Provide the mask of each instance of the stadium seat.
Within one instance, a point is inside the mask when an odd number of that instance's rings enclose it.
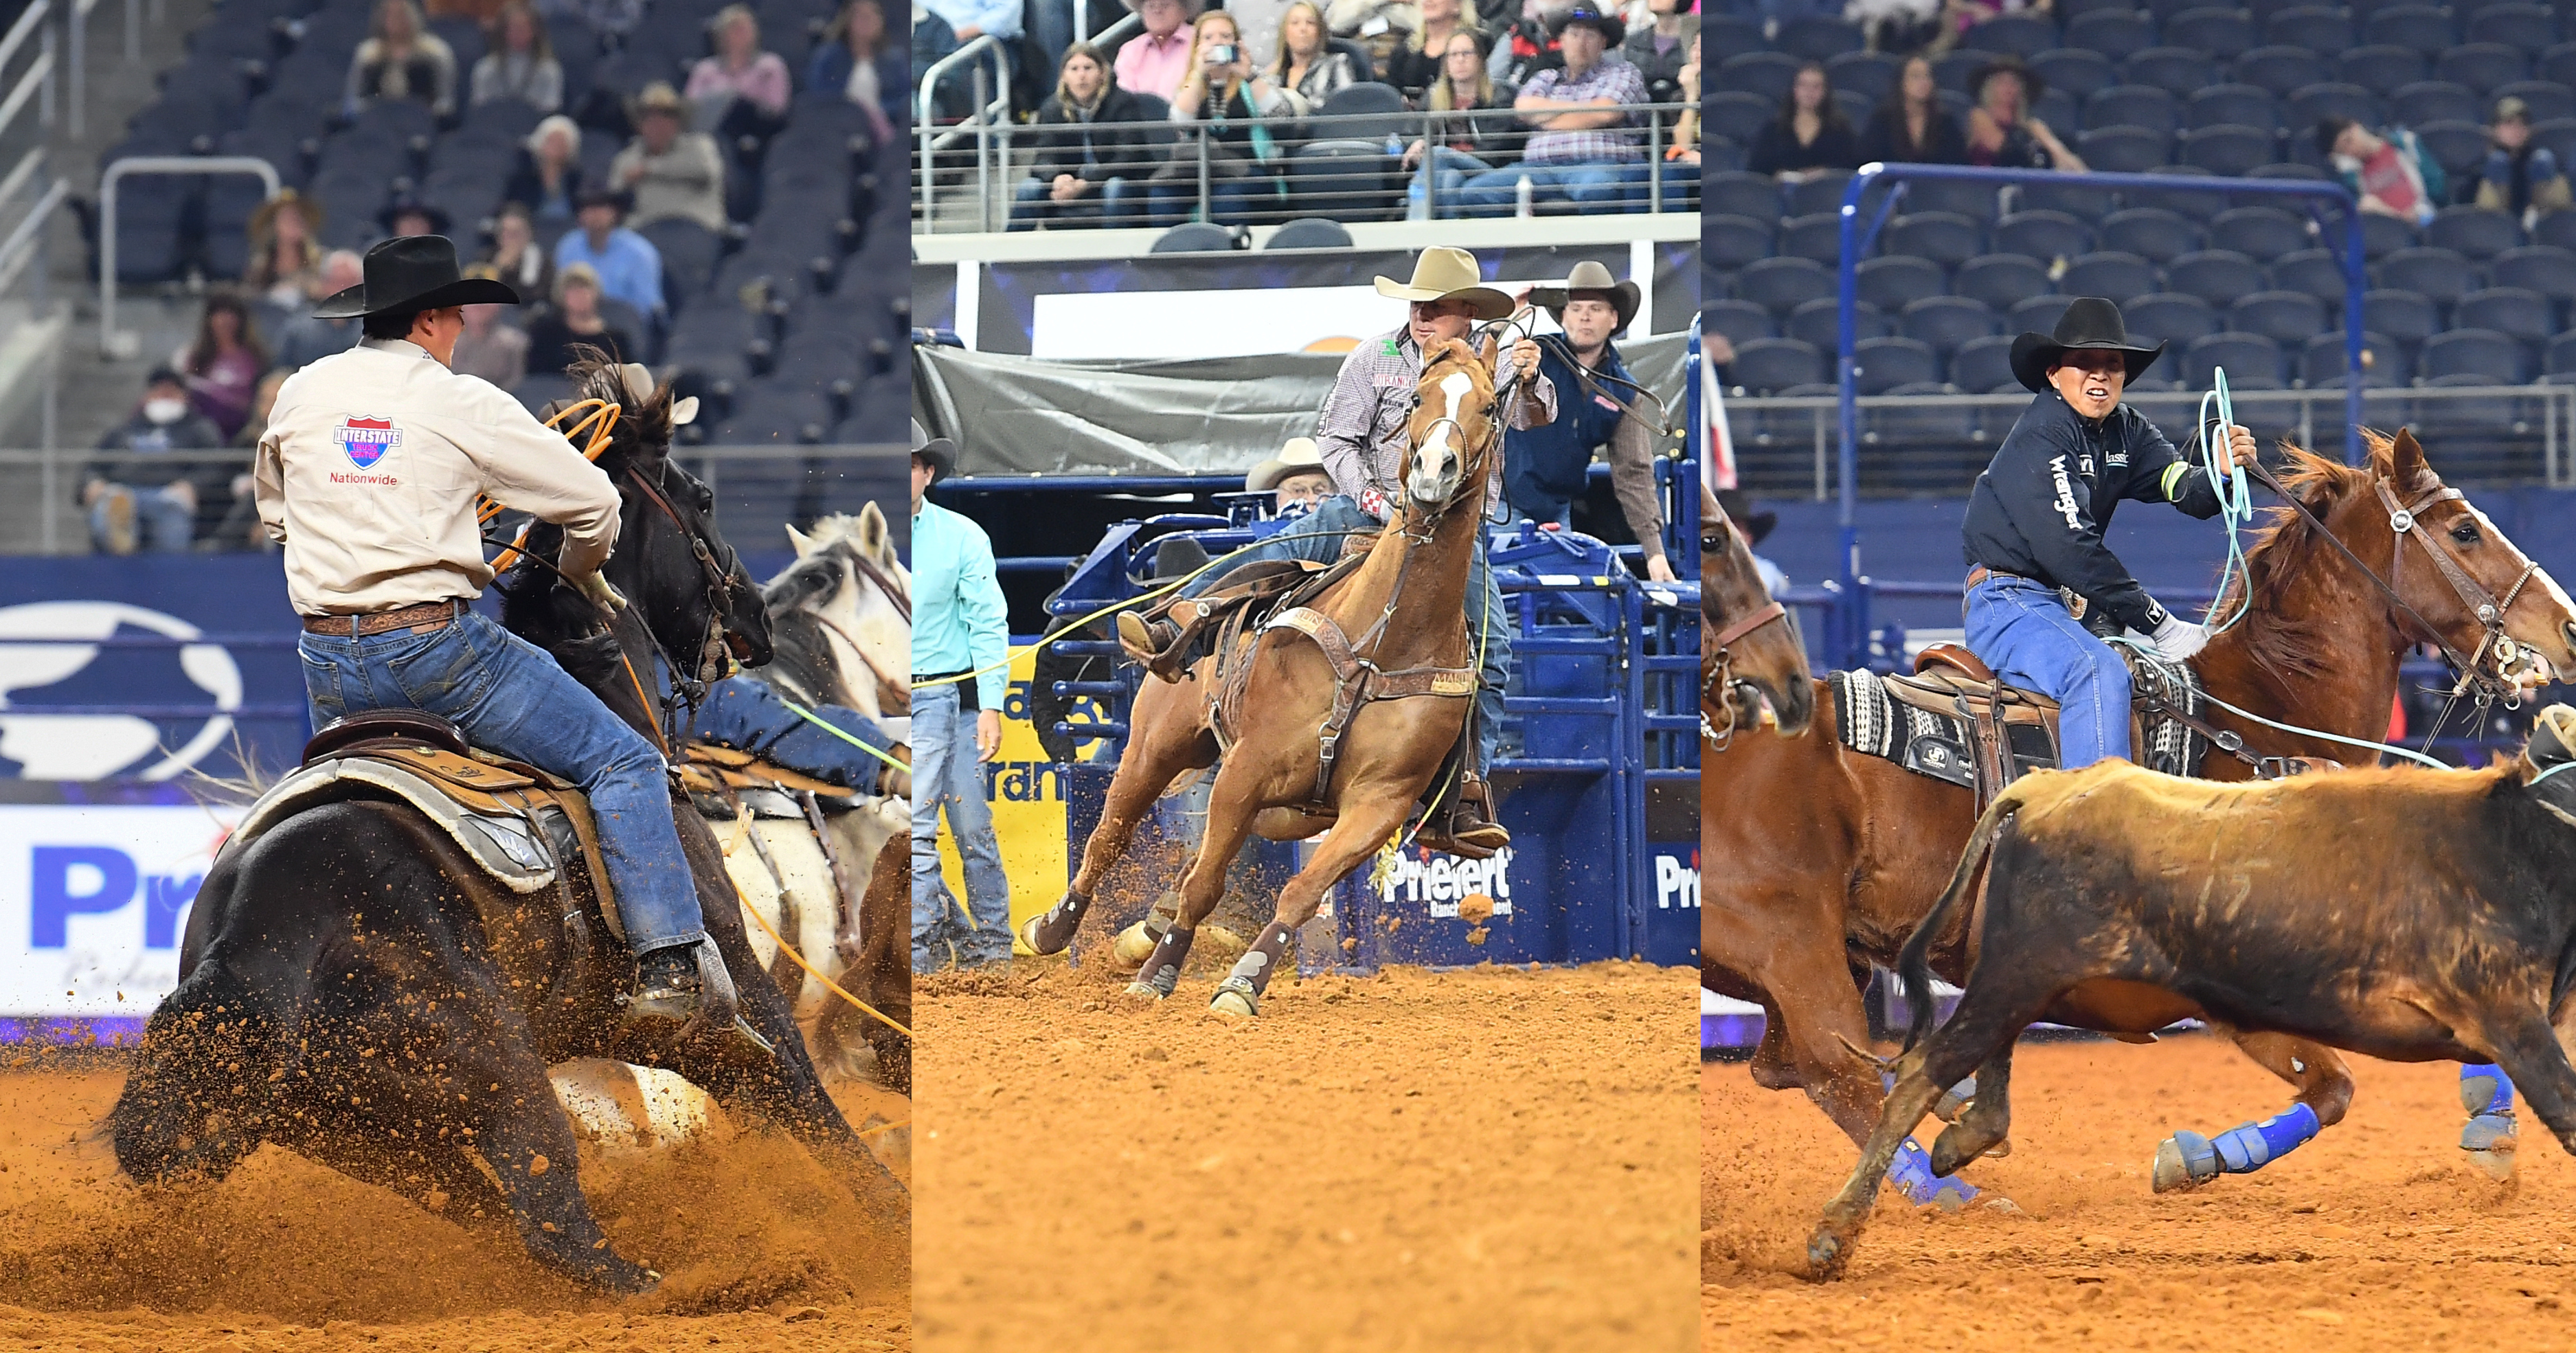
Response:
[[[2468,16],[2463,26],[2463,37],[2470,43],[2494,43],[2533,53],[2541,52],[2559,40],[2557,21],[2548,7],[2530,4],[2488,5]]]
[[[1829,356],[1839,349],[1840,313],[1838,297],[1825,297],[1803,303],[1794,309],[1779,328],[1781,336],[1806,343]],[[1889,335],[1894,329],[1884,311],[1864,301],[1854,300],[1853,327],[1855,341]]]
[[[1882,235],[1883,246],[1888,252],[1925,258],[1948,269],[1985,252],[1983,233],[1977,222],[1965,216],[1947,212],[1927,211],[1898,216],[1888,223]]]
[[[1962,47],[1969,50],[1991,53],[2015,55],[2026,58],[2062,45],[2053,22],[2027,14],[2008,12],[1975,24],[1961,38]]]
[[[2299,134],[2314,128],[2321,120],[2331,117],[2349,118],[2376,127],[2385,121],[2380,99],[2368,90],[2353,84],[2330,81],[2304,87],[2292,93],[2284,103],[2284,120],[2294,134],[2291,144],[2294,152],[2305,146],[2307,153],[2313,153],[2314,145]]]
[[[2250,178],[2294,179],[2316,182],[2328,182],[2334,180],[2335,175],[2319,165],[2303,163],[2282,162],[2258,167],[2244,176]]]
[[[2365,292],[2363,306],[2365,321],[2371,329],[2402,343],[2419,344],[2443,328],[2439,309],[2432,300],[2417,292],[2394,288],[2377,288]]]
[[[2236,81],[2261,87],[2279,99],[2285,99],[2299,89],[2334,79],[2334,69],[2324,57],[2301,46],[2260,46],[2243,54],[2233,65],[2233,77]],[[2197,89],[2206,83],[2208,68],[2203,62],[2189,88]]]
[[[1780,100],[1786,97],[1802,62],[1799,58],[1780,52],[1747,52],[1725,58],[1717,68],[1715,86],[1719,92],[1739,92],[1757,96],[1775,111]]]
[[[2212,58],[2202,52],[2182,47],[2156,47],[2136,53],[2120,64],[2121,81],[2125,84],[2158,87],[2180,99],[2208,83],[2212,72]]]
[[[1749,145],[1777,114],[1778,97],[1740,90],[1721,89],[1704,101],[1707,130]]]
[[[2021,332],[2052,332],[2073,297],[2070,293],[2034,297],[2015,304],[2007,313],[2005,329],[2016,335]]]
[[[2406,85],[2425,80],[2428,54],[2420,50],[2388,45],[2367,45],[2353,48],[2342,53],[2338,60],[2338,78],[2343,82],[2359,86],[2383,97]]]
[[[1235,233],[1224,226],[1206,222],[1190,222],[1170,228],[1158,236],[1149,249],[1150,253],[1228,252],[1240,247]]]
[[[2041,53],[2028,61],[2032,71],[2052,90],[2061,90],[2079,100],[2120,82],[2113,63],[2098,52],[2070,47]]]
[[[1829,86],[1837,91],[1850,91],[1868,100],[1874,105],[1885,99],[1893,89],[1901,63],[1891,54],[1850,50],[1824,60]]]
[[[1827,374],[1828,358],[1811,345],[1791,339],[1760,339],[1737,345],[1735,359],[1728,369],[1728,376],[1738,387],[1758,395],[1772,394],[1796,385],[1821,383]]]
[[[1792,218],[1821,213],[1838,213],[1853,175],[1850,170],[1826,169],[1817,173],[1814,178],[1786,186],[1783,192],[1785,200],[1784,214]]]
[[[1775,257],[1759,260],[1740,269],[1735,276],[1735,291],[1739,298],[1763,305],[1775,314],[1784,315],[1805,301],[1835,295],[1836,281],[1833,270],[1808,258]],[[1862,266],[1865,270],[1870,264],[1905,261],[1879,259],[1866,261]]]
[[[2222,332],[2192,341],[2182,349],[2181,378],[2186,389],[2208,389],[2213,383],[2213,370],[2223,368],[2232,387],[2251,389],[2281,386],[2284,359],[2276,341],[2257,334]]]
[[[2439,6],[2409,3],[2386,6],[2371,12],[2363,22],[2362,36],[2369,44],[2397,46],[2427,53],[2439,52],[2455,44],[2459,38],[2450,10]]]
[[[2484,261],[2524,243],[2519,223],[2512,216],[2468,206],[2442,208],[2426,231],[2425,244],[2451,249],[2473,261]]]
[[[2156,44],[2152,27],[2142,14],[2118,10],[2099,10],[2068,21],[2065,33],[2065,46],[2099,52],[2114,62]]]
[[[2144,172],[2167,163],[2166,152],[2170,137],[2166,134],[2129,126],[2116,126],[2085,132],[2076,148],[2088,166],[2098,172]]]
[[[2069,258],[2088,252],[2094,247],[2092,232],[2074,216],[2058,211],[2024,211],[2001,217],[1994,230],[1994,246],[1997,252],[2017,254],[2045,261],[2058,258]]]
[[[2550,149],[2562,165],[2576,164],[2576,118],[2550,120],[2532,124],[2531,139],[2533,143]]]
[[[2208,250],[2176,258],[2166,269],[2167,290],[2197,296],[2216,307],[2226,307],[2239,298],[2265,289],[2267,278],[2262,268],[2244,255],[2224,250]]]
[[[1982,224],[1991,224],[1998,216],[1998,192],[1993,184],[1962,180],[1929,179],[1908,182],[1905,203],[1906,210],[1918,213],[1940,212],[1955,213]]]
[[[2339,254],[2324,248],[2307,248],[2281,256],[2273,261],[2269,270],[2272,288],[2299,291],[2338,305],[2347,293]]]
[[[2428,381],[2451,376],[2476,376],[2492,384],[2521,384],[2530,378],[2530,355],[2523,344],[2504,334],[2484,330],[2455,328],[2432,336],[2422,346],[2417,364],[2418,374]]]
[[[2307,222],[2300,216],[2278,207],[2249,206],[2230,209],[2219,214],[2210,222],[2209,241],[2211,248],[2231,250],[2266,264],[2312,245]]]
[[[1943,269],[1925,259],[1900,255],[1863,260],[1856,269],[1855,294],[1889,312],[1896,312],[1912,301],[1944,293]]]
[[[2248,126],[2268,130],[2279,127],[2279,110],[2273,94],[2259,86],[2240,82],[2209,86],[2195,91],[2188,97],[2185,107],[2185,126],[2191,129],[2228,125]]]
[[[2475,287],[2474,276],[2466,260],[2454,250],[2431,247],[2418,247],[2396,250],[2379,260],[2375,272],[2377,285],[2415,292],[2442,306],[2450,306]]]
[[[2545,350],[2543,383],[2563,385],[2576,384],[2576,331],[2560,335],[2549,342]]]
[[[2163,25],[2163,41],[2167,46],[2195,50],[2216,61],[2232,61],[2260,43],[2260,35],[2249,14],[2241,10],[2205,5],[2183,11]]]
[[[1756,340],[1778,336],[1778,329],[1771,312],[1760,305],[1741,300],[1722,300],[1704,303],[1701,312],[1704,331],[1723,335],[1733,344],[1739,346]]]
[[[2360,216],[2366,259],[2377,260],[2419,243],[2416,229],[2410,221],[2377,213],[2364,213]],[[2340,243],[2342,239],[2342,227],[2337,223],[2328,229],[2329,237]]]
[[[2494,286],[2523,288],[2560,302],[2576,301],[2576,252],[2560,246],[2536,244],[2503,251],[2494,256],[2488,265]]]
[[[1835,89],[1830,92],[1834,104],[1848,122],[1856,127],[1865,125],[1874,114],[1876,102],[1855,91]]]
[[[2134,126],[2169,136],[2179,129],[2181,118],[2180,106],[2175,96],[2163,88],[2147,85],[2117,85],[2094,94],[2085,102],[2082,126],[2086,131],[2117,126]]]
[[[1992,53],[1971,49],[1955,49],[1934,58],[1933,65],[1937,90],[1956,94],[1964,101],[1967,96],[1967,79],[1970,74],[1993,60]],[[1964,116],[1963,107],[1957,110]]]
[[[1955,447],[1975,439],[1975,411],[1925,399],[1916,399],[1890,407],[1869,411],[1864,417],[1865,434],[1878,444],[1908,447]],[[1956,393],[1955,387],[1936,381],[1911,381],[1877,392],[1901,399],[1911,396],[1937,396]],[[1903,467],[1928,466],[1929,458],[1910,456],[1900,463]]]
[[[2348,11],[2319,5],[2302,5],[2273,14],[2264,24],[2265,43],[2300,47],[2332,57],[2356,45],[2357,36]]]
[[[2558,331],[2551,302],[2542,293],[2524,288],[2498,286],[2471,292],[2463,296],[2453,308],[2453,323],[2455,327],[2491,330],[2528,343],[2544,341]]]
[[[1778,51],[1805,61],[1823,62],[1837,56],[1860,51],[1865,43],[1858,28],[1837,18],[1820,15],[1803,15],[1782,22],[1771,44]]]
[[[2268,129],[2242,125],[2217,125],[2185,132],[2180,139],[2179,158],[2181,163],[2229,177],[2238,177],[2274,160],[2278,142],[2273,132]]]
[[[1991,393],[2001,390],[2020,390],[2021,386],[2010,369],[2009,356],[2013,337],[1996,336],[1971,340],[1951,355],[1949,370],[1951,384],[1968,393]]]
[[[2534,123],[2576,116],[2576,95],[2566,85],[2546,80],[2521,80],[2507,83],[2491,91],[2490,99],[2499,100],[2509,97],[2522,99],[2526,106],[2528,119]]]
[[[2438,120],[2414,126],[2419,142],[2455,185],[2474,175],[2491,145],[2486,129],[2474,122],[2459,120]]]
[[[1261,246],[1266,250],[1323,249],[1349,248],[1353,246],[1353,238],[1342,222],[1321,218],[1302,218],[1285,223]]]
[[[1721,270],[1739,269],[1773,254],[1774,229],[1769,222],[1731,215],[1703,215],[1701,227],[1701,239],[1705,266]]]
[[[1897,332],[1922,342],[1944,358],[1971,340],[1997,334],[2001,318],[1983,302],[1960,296],[1929,297],[1909,304],[1900,315]]]
[[[2400,124],[2419,129],[2429,123],[2447,121],[2477,122],[2491,107],[2466,87],[2441,80],[2422,80],[2397,88],[2391,96],[2391,115]]]
[[[2216,309],[2199,297],[2172,293],[2158,293],[2136,298],[2123,306],[2123,318],[2131,335],[2140,339],[2181,344],[2221,331],[2225,328]]]
[[[1999,313],[2022,299],[2048,292],[2051,286],[2046,267],[2033,259],[2012,253],[1998,253],[1966,261],[1955,271],[1951,286],[1953,294],[1976,300]]]
[[[2099,236],[2102,249],[2136,254],[2160,265],[2203,247],[2204,241],[2199,226],[2175,212],[2161,207],[2138,207],[2116,212],[2102,221]]]
[[[1838,263],[1841,246],[1841,219],[1838,213],[1814,213],[1787,219],[1779,233],[1777,251],[1781,256],[1814,260],[1829,266]]]
[[[1759,22],[1745,17],[1721,13],[1711,13],[1703,16],[1701,22],[1701,35],[1709,51],[1732,53],[1769,51],[1770,45]]]
[[[1901,386],[1938,381],[1940,362],[1931,347],[1915,339],[1899,336],[1886,336],[1859,341],[1854,347],[1855,389],[1861,395],[1886,394]]]
[[[2060,291],[2069,296],[2089,295],[2106,297],[2118,303],[2158,290],[2155,267],[2139,255],[2099,250],[2074,259],[2059,277]]]
[[[2533,77],[2576,88],[2576,42],[2567,42],[2554,45],[2542,53],[2530,70]]]
[[[1735,171],[1707,173],[1704,177],[1702,192],[1703,210],[1712,215],[1735,215],[1753,219],[1768,227],[1775,225],[1784,214],[1782,194],[1776,181],[1767,176]]]
[[[2263,335],[2288,348],[2301,344],[2309,337],[2326,329],[2331,321],[2331,309],[2320,299],[2300,292],[2277,290],[2256,292],[2239,297],[2228,308],[2226,330]]]
[[[2305,340],[2300,361],[2302,382],[2310,388],[2335,388],[2342,387],[2347,369],[2346,336],[2340,332],[2316,335]],[[2402,388],[2412,383],[2412,369],[2403,346],[2378,332],[2364,333],[2363,384],[2369,388]]]
[[[2499,87],[2527,77],[2528,58],[2521,49],[2499,43],[2474,41],[2444,50],[2435,60],[2434,78],[2461,85],[2484,97]]]

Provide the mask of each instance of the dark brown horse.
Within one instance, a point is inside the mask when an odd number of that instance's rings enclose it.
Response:
[[[1889,966],[1937,898],[1977,820],[1972,792],[1845,749],[1832,735],[1796,739],[1751,733],[1713,763],[1705,781],[1703,984],[1720,994],[1762,1004],[1767,1024],[1750,1068],[1757,1085],[1803,1089],[1857,1144],[1866,1141],[1883,1101],[1879,1067],[1862,1049],[1869,1032],[1860,995],[1872,965]],[[2293,448],[2285,485],[2368,572],[2284,507],[2246,556],[2253,601],[2243,620],[2214,637],[2192,664],[2210,695],[2272,720],[2359,739],[2385,734],[2406,649],[2434,639],[2502,679],[2536,680],[2535,666],[2576,674],[2576,606],[2476,509],[2440,483],[2410,432],[2370,435],[2370,465],[2352,469]],[[2327,1127],[2344,1115],[2353,1086],[2341,1057],[2316,1043],[2273,1032],[2235,1035],[2241,1050],[2288,1083]],[[2213,708],[2207,718],[2260,754],[2340,759],[2356,754],[2334,743],[2283,733]],[[2212,752],[2202,770],[2216,780],[2249,778],[2240,761]],[[1945,942],[1934,971],[1953,983],[1963,978],[1957,944]],[[1816,683],[1819,722],[1833,728],[1830,687]],[[2477,591],[2503,603],[2482,620]],[[2404,607],[2389,599],[2371,574],[2393,586]],[[2235,610],[2237,583],[2216,613]]]
[[[1046,922],[1070,934],[1155,800],[1219,761],[1202,842],[1181,884],[1181,913],[1158,941],[1130,993],[1168,997],[1198,925],[1220,901],[1226,869],[1251,831],[1275,841],[1325,837],[1278,898],[1275,918],[1221,986],[1211,1007],[1250,1016],[1292,932],[1315,915],[1325,892],[1397,835],[1457,742],[1475,694],[1478,653],[1464,625],[1467,580],[1489,479],[1500,458],[1503,421],[1493,379],[1495,349],[1450,339],[1427,352],[1412,416],[1401,513],[1376,539],[1364,563],[1317,598],[1241,639],[1232,653],[1203,656],[1178,682],[1148,680],[1132,705],[1129,739],[1073,884]],[[1351,711],[1336,707],[1355,659],[1374,694]],[[1338,715],[1348,720],[1327,770],[1319,730]]]
[[[1724,753],[1738,729],[1774,725],[1784,737],[1798,737],[1807,730],[1815,709],[1812,674],[1804,649],[1783,605],[1770,597],[1752,558],[1748,541],[1709,492],[1702,492],[1703,529],[1702,542],[1702,692],[1703,736],[1712,752]]]

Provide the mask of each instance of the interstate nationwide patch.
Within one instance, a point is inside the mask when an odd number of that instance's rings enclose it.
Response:
[[[400,446],[403,434],[388,416],[350,415],[335,431],[334,436],[352,463],[361,470],[372,469],[389,451]]]

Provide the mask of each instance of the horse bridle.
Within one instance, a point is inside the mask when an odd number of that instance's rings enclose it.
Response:
[[[1701,736],[1719,752],[1726,751],[1741,722],[1731,698],[1737,686],[1750,687],[1751,683],[1732,678],[1730,645],[1774,621],[1786,624],[1786,606],[1775,598],[1718,630],[1703,641],[1703,662],[1706,669],[1701,690]],[[1703,537],[1703,549],[1716,550],[1734,537],[1732,522],[1720,511],[1716,519],[1717,532]],[[1712,704],[1725,712],[1726,723],[1721,729],[1710,720],[1709,709]]]
[[[885,671],[864,645],[828,617],[809,609],[806,614],[850,647],[880,684],[880,705],[909,713],[909,673],[899,678]],[[890,574],[859,550],[843,542],[833,546],[852,562],[854,569],[881,591],[909,626],[912,618],[908,593]]]
[[[748,641],[724,625],[726,610],[725,593],[738,557],[729,545],[725,546],[726,563],[719,565],[703,534],[691,528],[664,494],[629,463],[624,468],[628,479],[655,505],[690,542],[691,550],[707,580],[708,630],[700,646],[698,667],[693,675],[674,673],[674,682],[692,709],[704,701],[706,688],[730,675],[732,663],[750,655]]]

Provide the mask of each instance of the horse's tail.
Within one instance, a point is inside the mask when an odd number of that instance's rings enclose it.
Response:
[[[1931,1029],[1933,1013],[1929,951],[1937,935],[1946,927],[1951,912],[1968,893],[2006,821],[2023,806],[2023,785],[2015,785],[2000,793],[1980,818],[1943,894],[1910,936],[1899,955],[1898,972],[1906,994],[1909,1020],[1904,1048],[1911,1051]]]

